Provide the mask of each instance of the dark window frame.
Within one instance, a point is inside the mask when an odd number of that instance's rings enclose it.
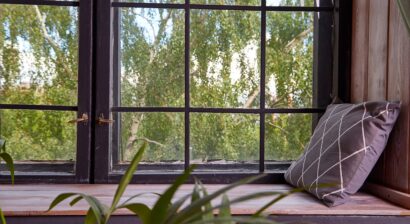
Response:
[[[81,3],[73,1],[34,0],[33,0],[0,0],[0,6],[4,4],[33,5],[37,5],[61,7],[78,7],[79,23],[78,30],[79,34],[78,69],[78,102],[76,106],[38,105],[8,104],[0,104],[0,110],[6,109],[15,110],[65,111],[70,111],[77,112],[77,117],[81,117],[84,112],[90,115],[92,108],[92,63],[93,44],[92,40],[93,14],[93,1],[81,1]],[[78,124],[77,129],[76,162],[63,162],[58,164],[54,164],[49,162],[42,162],[30,164],[15,164],[15,169],[20,173],[16,173],[15,178],[16,183],[89,183],[90,179],[90,161],[92,125],[88,124]],[[1,175],[0,182],[5,183],[9,183],[9,177]]]
[[[305,113],[316,114],[313,126],[331,100],[330,92],[335,96],[339,96],[347,102],[349,98],[350,60],[350,39],[346,38],[346,33],[350,36],[351,22],[351,1],[341,0],[334,0],[334,4],[326,5],[330,0],[320,0],[321,6],[315,7],[266,6],[266,0],[261,0],[261,6],[206,5],[190,4],[189,0],[184,4],[138,3],[116,2],[109,0],[81,0],[81,2],[44,0],[0,0],[0,4],[45,5],[79,7],[79,61],[78,106],[72,106],[0,104],[0,110],[9,109],[67,111],[77,111],[79,117],[84,113],[88,113],[91,121],[86,125],[78,125],[77,132],[77,151],[75,167],[75,174],[69,175],[57,171],[63,171],[68,164],[64,164],[60,166],[50,163],[41,164],[43,170],[47,170],[52,173],[46,175],[20,174],[16,176],[16,183],[117,183],[122,175],[118,172],[111,172],[112,162],[116,160],[115,155],[111,153],[112,141],[110,140],[111,132],[117,130],[108,125],[99,126],[96,122],[96,118],[101,114],[108,118],[112,112],[179,112],[185,114],[185,136],[189,136],[189,113],[220,113],[259,114],[261,120],[264,121],[266,114],[279,113]],[[224,108],[196,108],[190,107],[189,85],[185,85],[185,106],[180,108],[172,107],[112,107],[117,103],[110,98],[110,93],[107,89],[118,90],[118,86],[113,85],[114,68],[118,66],[118,59],[120,52],[113,50],[118,48],[118,44],[113,41],[117,31],[112,26],[113,22],[118,22],[113,9],[121,7],[176,8],[185,9],[185,83],[189,83],[189,36],[190,9],[231,10],[242,10],[261,11],[261,16],[261,102],[265,101],[265,96],[266,12],[271,11],[302,11],[315,12],[322,11],[333,12],[333,18],[326,17],[320,20],[315,17],[314,36],[314,78],[313,82],[314,100],[312,108],[266,108],[263,102],[258,109]],[[228,183],[243,177],[265,172],[264,144],[265,130],[264,122],[260,122],[260,154],[259,167],[253,172],[235,172],[205,173],[197,172],[193,174],[207,183]],[[138,174],[134,175],[133,183],[171,183],[179,173],[175,172],[160,172],[154,173]],[[285,162],[276,164],[267,172],[267,176],[258,182],[262,183],[283,183],[283,171],[290,165]],[[185,162],[183,169],[189,167],[189,138],[185,138]],[[23,165],[21,170],[29,170],[33,167],[39,168],[39,164]],[[0,175],[0,182],[7,182],[9,178]]]
[[[154,8],[177,9],[185,10],[185,107],[118,107],[118,94],[113,102],[100,98],[96,101],[96,112],[109,116],[114,112],[172,112],[185,113],[185,163],[183,167],[176,165],[166,165],[159,167],[157,172],[138,173],[134,175],[133,183],[171,183],[180,172],[171,172],[176,169],[187,169],[190,164],[189,148],[190,144],[190,113],[219,113],[242,114],[259,114],[260,120],[264,121],[266,114],[279,113],[304,113],[320,115],[331,101],[332,85],[333,51],[328,49],[333,49],[332,40],[334,33],[332,28],[335,15],[337,11],[329,0],[321,0],[321,7],[306,7],[266,6],[266,0],[262,0],[260,6],[222,5],[210,5],[190,4],[189,0],[182,4],[113,2],[109,0],[98,1],[97,12],[110,13],[111,23],[104,22],[104,29],[99,36],[115,36],[109,40],[104,38],[104,45],[112,47],[103,49],[97,55],[97,67],[104,66],[107,72],[103,75],[103,79],[97,80],[97,86],[101,85],[101,89],[112,89],[118,92],[118,71],[116,67],[120,56],[118,38],[114,38],[119,32],[111,25],[113,20],[117,26],[119,22],[117,8]],[[258,109],[228,108],[199,108],[190,106],[189,66],[190,62],[190,9],[227,10],[233,10],[256,11],[261,12],[261,75],[260,79],[261,101],[265,102],[265,70],[266,40],[266,12],[270,11],[307,12],[334,12],[332,16],[325,16],[320,20],[315,17],[315,40],[321,35],[321,42],[315,41],[314,45],[316,51],[322,52],[315,55],[314,72],[315,79],[314,87],[323,90],[315,92],[315,100],[313,108],[266,108],[264,103]],[[255,170],[243,171],[229,170],[230,166],[225,166],[226,171],[216,172],[196,172],[192,174],[207,183],[228,183],[244,177],[266,172],[268,176],[259,182],[264,183],[283,183],[283,172],[291,164],[287,162],[279,162],[271,167],[267,173],[264,153],[265,143],[265,122],[260,122],[259,167]],[[119,133],[119,127],[114,125],[114,129],[108,126],[96,127],[104,134],[95,136],[101,144],[95,146],[100,150],[96,155],[94,172],[96,176],[95,181],[99,183],[117,183],[122,175],[118,170],[125,170],[127,165],[116,165],[118,154],[112,152],[112,148],[118,150],[118,139],[114,136],[114,146],[110,140],[112,132]],[[107,55],[113,55],[116,60],[110,63]],[[113,119],[118,120],[119,116],[114,113]],[[316,25],[327,28],[318,29]],[[140,167],[140,169],[151,169],[148,167]],[[327,63],[323,66],[316,66],[322,63]],[[207,168],[214,166],[200,165]],[[98,56],[102,56],[99,60]]]

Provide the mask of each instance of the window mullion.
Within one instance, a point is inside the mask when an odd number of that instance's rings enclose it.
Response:
[[[260,115],[260,140],[259,171],[264,173],[265,169],[265,110],[264,112],[265,106],[265,88],[266,72],[265,74],[266,58],[266,0],[262,0],[261,23],[261,40],[260,47],[261,45],[260,77],[260,106],[261,110]]]
[[[185,5],[185,116],[184,120],[185,132],[185,142],[184,146],[185,150],[185,161],[184,165],[186,170],[190,165],[190,0],[186,0]]]

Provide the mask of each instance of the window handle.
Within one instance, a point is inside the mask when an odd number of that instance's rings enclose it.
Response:
[[[87,124],[88,122],[88,120],[89,118],[87,113],[83,113],[81,117],[73,120],[68,121],[68,123],[75,124],[82,123]]]
[[[98,125],[101,125],[114,123],[114,120],[109,119],[105,119],[103,114],[101,113],[97,120]]]

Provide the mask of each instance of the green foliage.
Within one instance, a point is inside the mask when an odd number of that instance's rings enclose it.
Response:
[[[77,105],[78,57],[78,12],[75,7],[27,6],[19,5],[2,5],[0,11],[0,103],[22,104]],[[215,107],[260,108],[260,75],[261,71],[260,38],[261,13],[256,11],[222,10],[191,10],[190,57],[190,102],[192,107]],[[184,89],[185,81],[184,51],[185,45],[185,15],[183,9],[120,8],[121,71],[120,80],[121,106],[162,106],[183,107],[185,103]],[[266,108],[299,108],[312,106],[313,12],[267,12],[266,59]],[[61,160],[70,161],[75,159],[76,128],[65,123],[77,115],[73,112],[0,110],[0,136],[9,140],[10,153],[15,160]],[[193,160],[204,163],[215,160],[234,162],[243,161],[256,163],[258,159],[260,122],[257,115],[203,114],[192,113],[190,119],[191,156]],[[146,162],[184,162],[184,113],[121,113],[120,158],[122,162],[131,160],[142,140],[151,142],[142,160]],[[274,115],[266,117],[266,159],[275,161],[292,160],[299,155],[310,134],[311,115]],[[259,5],[260,0],[196,0],[190,3],[204,4]],[[280,5],[302,5],[300,0],[281,0]],[[156,2],[181,3],[181,0],[143,0],[139,2]],[[311,6],[314,2],[305,0],[306,5]]]
[[[12,184],[14,184],[14,164],[13,159],[6,151],[6,141],[2,139],[0,139],[0,161],[1,163],[1,159],[5,161],[9,171],[10,171],[10,173]]]
[[[118,186],[111,205],[109,206],[102,204],[96,197],[80,193],[64,193],[57,196],[50,204],[48,211],[52,210],[56,206],[69,198],[73,198],[69,204],[73,206],[80,201],[84,200],[88,203],[90,207],[85,218],[85,224],[107,224],[113,213],[119,209],[127,209],[139,218],[143,224],[159,224],[208,223],[221,224],[244,223],[275,223],[261,216],[264,210],[281,199],[292,193],[301,190],[296,190],[285,193],[273,192],[258,192],[242,196],[231,201],[227,196],[227,192],[232,189],[241,185],[250,183],[264,176],[249,177],[224,187],[209,195],[204,187],[197,179],[192,193],[184,196],[173,202],[173,199],[177,191],[189,178],[193,168],[192,166],[174,181],[163,194],[159,195],[158,199],[152,208],[142,203],[135,203],[131,201],[135,198],[141,196],[141,194],[133,196],[121,204],[119,202],[132,178],[133,174],[142,158],[146,148],[146,143],[141,146],[121,180]],[[274,200],[261,208],[258,213],[251,217],[232,217],[230,206],[233,204],[273,195],[279,195]],[[222,195],[221,203],[213,206],[210,202]],[[191,198],[190,204],[184,206],[185,202]],[[219,216],[214,216],[215,210],[219,210]]]

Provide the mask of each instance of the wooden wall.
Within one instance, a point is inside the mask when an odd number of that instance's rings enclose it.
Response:
[[[380,159],[371,177],[371,182],[377,183],[396,191],[410,194],[410,131],[409,127],[410,73],[410,35],[407,31],[401,16],[395,0],[353,0],[352,49],[351,98],[353,102],[361,102],[369,100],[400,100],[402,104],[401,114],[389,141],[387,149]]]

